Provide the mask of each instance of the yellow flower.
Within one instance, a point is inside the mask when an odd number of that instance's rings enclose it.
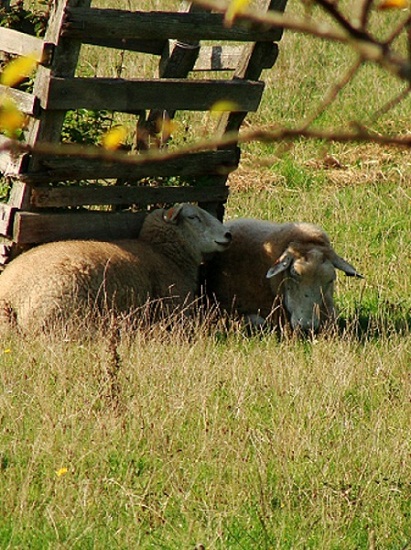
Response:
[[[383,2],[377,6],[379,10],[394,9],[404,9],[408,7],[408,0],[383,0]]]
[[[61,477],[67,474],[68,472],[68,468],[64,467],[61,468],[56,471],[56,473],[57,477]]]
[[[22,81],[32,73],[37,64],[37,62],[34,56],[28,56],[24,57],[19,57],[7,64],[2,73],[0,77],[0,83],[6,86],[11,87],[18,85]]]
[[[103,135],[102,140],[102,144],[105,149],[110,150],[114,150],[118,149],[127,136],[127,129],[123,126],[116,126],[111,129],[105,134]]]
[[[7,354],[11,353],[12,350],[9,348],[5,348],[7,349],[4,349],[3,353]]]
[[[210,113],[217,115],[221,114],[221,112],[229,112],[238,111],[239,107],[235,102],[227,100],[219,100],[212,105],[210,109]]]
[[[11,137],[15,135],[16,131],[24,126],[26,122],[26,117],[17,107],[14,101],[6,96],[0,97],[0,131],[5,133]]]
[[[225,13],[224,22],[227,27],[232,26],[233,23],[236,16],[244,11],[247,7],[251,0],[231,0],[231,1]]]

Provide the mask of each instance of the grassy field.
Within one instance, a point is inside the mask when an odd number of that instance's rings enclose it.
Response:
[[[231,192],[226,216],[249,216],[280,221],[291,220],[315,222],[326,228],[337,251],[366,277],[360,282],[339,275],[335,298],[341,314],[339,331],[306,341],[269,334],[250,336],[235,325],[227,331],[217,323],[200,323],[188,332],[177,326],[171,333],[159,326],[114,340],[108,334],[75,343],[56,339],[29,340],[10,335],[0,343],[0,548],[37,549],[249,549],[404,550],[411,546],[411,264],[411,216],[410,159],[408,151],[373,146],[300,141],[292,145],[252,143],[244,147],[240,169],[230,178]],[[274,70],[263,75],[268,85],[260,111],[247,119],[249,127],[278,123],[293,125],[313,112],[321,97],[349,65],[349,50],[288,32],[282,41],[281,57]],[[378,108],[401,89],[399,82],[368,65],[317,123],[323,127],[345,127],[352,120],[367,122]],[[374,123],[377,130],[409,133],[409,98]],[[392,17],[381,13],[374,23],[386,33]]]

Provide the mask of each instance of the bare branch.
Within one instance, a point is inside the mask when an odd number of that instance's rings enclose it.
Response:
[[[386,40],[385,43],[386,45],[390,45],[400,34],[402,32],[410,26],[411,19],[410,15],[408,18],[401,22],[398,26]]]
[[[303,122],[300,128],[305,129],[309,127],[336,99],[340,91],[349,83],[361,66],[363,61],[360,57],[352,67],[351,66],[341,80],[331,87],[327,94],[322,101],[315,111]]]
[[[402,91],[396,96],[392,98],[385,104],[373,114],[369,121],[370,123],[375,122],[382,116],[397,105],[410,94],[411,90],[411,86],[408,87]]]
[[[0,146],[0,151],[26,152],[42,156],[52,155],[57,156],[73,155],[77,158],[91,158],[131,165],[143,165],[148,162],[163,162],[179,158],[188,154],[208,150],[212,150],[221,147],[258,141],[266,143],[297,140],[302,138],[344,143],[352,142],[363,143],[371,142],[383,146],[398,146],[406,148],[411,148],[411,135],[402,136],[398,135],[388,136],[370,132],[358,123],[352,123],[353,130],[347,132],[336,130],[311,130],[304,128],[295,128],[273,127],[267,129],[259,128],[241,133],[231,132],[220,138],[199,141],[189,146],[181,147],[174,151],[166,150],[153,150],[137,155],[130,155],[120,152],[110,152],[98,147],[70,144],[56,144],[38,143],[32,146],[15,141],[7,142]]]
[[[364,3],[360,19],[360,24],[362,29],[365,29],[368,23],[369,14],[373,4],[373,0],[364,0]]]
[[[411,63],[408,58],[404,58],[390,49],[389,44],[378,42],[366,32],[356,28],[345,22],[343,30],[337,30],[333,27],[323,22],[316,22],[273,11],[265,13],[259,13],[248,10],[238,14],[238,19],[246,20],[265,26],[269,25],[282,27],[290,31],[313,35],[317,37],[350,45],[364,60],[376,63],[392,74],[411,84]],[[220,11],[225,11],[227,4],[214,0],[192,0],[197,4],[209,9]],[[326,6],[332,13],[331,4],[325,0],[315,0],[320,4]],[[342,22],[341,15],[338,22]]]
[[[357,40],[362,40],[368,41],[372,43],[377,43],[364,28],[359,29],[353,26],[341,13],[337,8],[336,5],[328,0],[316,0],[316,3],[322,7],[333,19],[334,21],[338,22],[341,27],[346,30],[349,35]]]

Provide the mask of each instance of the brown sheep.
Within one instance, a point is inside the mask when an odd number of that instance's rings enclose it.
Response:
[[[323,230],[311,224],[305,223],[289,223],[279,224],[252,219],[238,219],[227,222],[226,226],[232,235],[232,243],[227,251],[212,258],[207,267],[206,284],[208,294],[212,296],[223,310],[237,312],[247,317],[252,324],[260,325],[267,322],[277,327],[288,319],[293,329],[304,331],[316,331],[328,320],[333,320],[335,316],[333,297],[334,283],[336,276],[336,267],[350,276],[361,277],[354,267],[337,255],[331,246],[329,238]]]

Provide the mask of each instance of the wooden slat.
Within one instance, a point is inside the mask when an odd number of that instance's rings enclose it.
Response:
[[[43,88],[44,96],[40,97],[42,107],[51,110],[66,110],[83,108],[92,110],[107,109],[125,112],[135,112],[140,110],[151,109],[206,111],[210,109],[217,101],[223,100],[235,104],[238,111],[256,111],[260,102],[264,87],[264,83],[244,80],[222,81],[213,81],[209,80],[201,81],[181,79],[146,80],[128,80],[101,78],[62,78],[52,77],[47,91],[47,86]]]
[[[50,65],[54,49],[54,44],[48,42],[44,42],[42,39],[8,28],[0,28],[0,50],[12,54],[23,56],[33,56],[39,62],[46,66]]]
[[[88,212],[72,212],[43,214],[31,212],[16,212],[14,221],[13,240],[19,244],[28,244],[70,239],[86,239],[111,240],[125,238],[132,238],[138,236],[144,217],[144,213],[118,212],[113,213],[90,211]]]
[[[196,71],[215,71],[234,70],[238,64],[243,53],[243,46],[224,46],[218,45],[216,46],[201,46],[200,52],[193,70]]]
[[[6,237],[10,236],[12,222],[15,209],[6,204],[0,204],[0,235]]]
[[[137,187],[123,186],[102,186],[90,185],[86,187],[72,186],[52,188],[48,187],[36,187],[32,189],[31,198],[31,204],[36,207],[67,207],[99,205],[128,205],[137,204],[141,207],[152,204],[163,203],[217,201],[225,201],[229,193],[228,187],[219,185],[199,187],[184,186],[174,187],[157,187],[141,186]]]
[[[70,7],[67,11],[62,34],[84,41],[89,41],[95,38],[160,40],[171,39],[194,41],[201,40],[232,41],[275,41],[281,39],[282,29],[276,28],[268,29],[254,25],[252,26],[239,22],[228,28],[224,24],[224,14],[201,12],[184,13],[180,12],[149,12],[106,9]]]
[[[7,176],[19,174],[20,172],[24,171],[27,166],[29,158],[28,153],[18,154],[13,151],[13,146],[16,142],[6,137],[7,136],[0,135],[0,173]],[[7,149],[3,148],[7,147]]]
[[[167,40],[145,40],[121,38],[115,38],[87,36],[83,39],[83,43],[110,48],[132,51],[156,55],[161,55],[167,45]]]
[[[245,54],[244,50],[244,46],[202,46],[200,50],[199,55],[193,70],[196,71],[226,71],[235,70]],[[277,57],[278,51],[278,47],[276,43],[267,43],[267,54],[262,61],[262,69],[268,69],[272,67]]]
[[[89,7],[91,0],[59,0],[52,3],[46,33],[45,40],[58,45],[54,53],[50,70],[40,66],[37,71],[33,89],[33,95],[40,97],[41,92],[48,87],[50,74],[58,75],[61,77],[73,77],[76,71],[81,44],[75,40],[66,40],[61,37],[61,27],[67,5],[74,4]],[[31,146],[38,142],[59,143],[61,138],[61,132],[65,117],[65,111],[46,111],[42,114],[41,119],[32,119],[27,136],[27,141]]]
[[[246,51],[234,74],[234,78],[238,79],[253,80],[259,80],[262,71],[264,61],[269,56],[271,65],[275,63],[278,56],[278,46],[274,43],[274,48],[266,42],[262,41],[257,41],[254,45],[250,45],[247,53]],[[245,113],[234,112],[232,113],[223,113],[217,126],[216,133],[234,132],[239,130],[242,123],[245,117]],[[260,0],[260,3],[270,10],[284,11],[287,0]]]
[[[0,85],[0,97],[6,96],[14,101],[18,109],[25,114],[33,116],[38,116],[40,109],[40,104],[38,98],[28,93],[2,85]]]
[[[126,164],[105,162],[100,159],[85,159],[69,157],[35,157],[39,159],[37,172],[28,172],[21,175],[21,179],[29,183],[34,183],[83,180],[88,179],[140,179],[146,177],[189,176],[198,176],[215,174],[222,175],[227,175],[237,168],[239,160],[239,150],[233,150],[200,152],[161,162],[148,161],[143,164]]]

